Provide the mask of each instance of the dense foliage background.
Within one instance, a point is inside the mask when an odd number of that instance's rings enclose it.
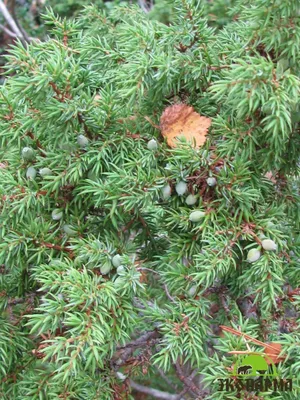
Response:
[[[54,8],[44,12],[36,30],[31,22],[26,26],[27,12],[19,19],[29,35],[43,40],[30,39],[29,43],[15,42],[5,59],[4,82],[0,94],[1,132],[0,306],[2,311],[0,329],[0,398],[5,400],[110,399],[151,398],[172,399],[297,399],[299,395],[299,307],[300,303],[299,244],[299,99],[300,9],[298,0],[214,1],[175,0],[172,4],[162,1],[147,13],[137,4],[93,4],[80,10],[82,2],[51,4]],[[283,357],[275,359],[282,378],[293,378],[293,392],[247,391],[227,393],[219,390],[218,378],[227,377],[237,357],[227,352],[248,350],[244,338],[220,330],[222,324],[266,342],[281,343]],[[205,144],[199,149],[182,139],[173,149],[166,143],[161,116],[168,107],[178,104],[191,107],[212,122]],[[263,352],[262,348],[249,343],[250,349]],[[166,124],[179,116],[170,114]]]

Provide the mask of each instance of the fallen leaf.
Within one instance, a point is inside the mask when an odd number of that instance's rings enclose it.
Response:
[[[140,270],[140,275],[139,282],[143,283],[147,283],[148,279],[147,274],[147,272],[142,270],[141,272]]]
[[[275,343],[273,342],[268,344],[268,347],[264,346],[264,353],[268,356],[266,360],[269,365],[270,363],[270,359],[274,364],[278,364],[280,362],[285,360],[286,356],[284,355],[279,356],[282,350],[282,347],[280,343]]]
[[[193,109],[195,108],[182,103],[170,106],[165,109],[160,119],[160,127],[162,134],[167,140],[168,145],[173,148],[178,146],[178,142],[177,138],[184,137],[187,141],[192,142],[195,146],[197,148],[201,147],[205,143],[208,130],[211,124],[211,119],[200,115]]]
[[[93,102],[95,105],[99,105],[100,102],[102,98],[101,95],[97,94],[94,96]]]
[[[266,177],[264,178],[266,178],[272,182],[272,183],[276,184],[276,180],[275,176],[274,176],[272,171],[267,172],[264,176]]]

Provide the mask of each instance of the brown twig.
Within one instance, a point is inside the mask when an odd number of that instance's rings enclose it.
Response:
[[[147,236],[151,236],[151,233],[146,222],[142,216],[140,215],[138,215],[138,219],[141,223],[145,229]]]
[[[66,99],[72,99],[72,95],[68,92],[69,86],[70,85],[67,86],[66,93],[62,92],[54,82],[52,81],[53,82],[49,82],[49,84],[52,88],[55,93],[54,99],[55,98],[60,102],[62,103],[66,101]],[[92,139],[92,136],[90,131],[86,124],[85,120],[82,114],[83,113],[78,112],[77,115],[78,121],[83,127],[84,131],[86,135],[89,139]]]
[[[171,302],[176,303],[176,302],[175,298],[172,297],[170,293],[166,284],[163,285],[163,286],[166,294],[168,298]]]
[[[225,312],[228,319],[232,318],[231,317],[230,314],[230,310],[228,306],[226,297],[224,288],[223,290],[219,292],[219,298]]]
[[[40,149],[42,157],[46,157],[45,151],[39,140],[40,139],[36,139],[33,133],[34,132],[29,131],[28,133],[27,131],[27,135],[34,141],[35,141],[37,147]]]
[[[54,244],[45,242],[42,242],[34,241],[36,245],[38,245],[51,249],[57,250],[59,251],[72,253],[72,252],[71,248],[67,247],[63,247],[59,245]]]
[[[153,127],[159,130],[161,129],[161,127],[153,122],[150,117],[146,116],[144,116],[144,119],[148,121],[152,127]]]
[[[209,66],[208,69],[213,70],[227,69],[231,67],[230,65],[222,65],[220,66]]]
[[[83,127],[84,131],[86,135],[89,139],[92,139],[92,136],[89,130],[89,129],[86,124],[83,116],[81,113],[78,113],[77,116],[79,122]]]
[[[197,34],[196,33],[193,39],[190,43],[189,45],[184,45],[181,43],[179,43],[179,46],[175,46],[176,49],[181,52],[185,52],[189,49],[197,42],[199,38]]]
[[[133,352],[135,348],[141,346],[145,346],[145,342],[149,342],[151,340],[149,339],[154,339],[158,338],[159,334],[157,330],[153,330],[151,331],[145,332],[138,338],[135,341],[131,342],[129,347],[124,346],[125,348],[124,350],[116,361],[111,361],[111,365],[112,369],[116,371],[117,370],[123,365],[125,365],[127,360],[129,359]]]
[[[192,376],[185,376],[181,367],[179,361],[176,361],[175,365],[176,374],[178,377],[184,384],[190,394],[198,396],[197,398],[199,398],[199,396],[203,397],[203,392],[195,385],[191,377]]]
[[[244,338],[260,346],[265,347],[276,352],[277,351],[276,347],[273,346],[269,344],[267,344],[252,337],[244,333],[238,331],[232,328],[226,326],[220,325],[220,328],[225,331],[229,332],[233,334]]]
[[[177,385],[174,385],[172,382],[164,372],[163,370],[162,370],[158,367],[156,367],[156,369],[161,377],[166,381],[170,388],[171,388],[175,391],[177,391]],[[179,397],[178,400],[180,399]],[[182,396],[182,393],[181,394]]]
[[[178,400],[188,392],[188,388],[186,386],[180,393],[178,396]],[[188,379],[192,380],[196,375],[199,372],[196,370],[194,370],[188,378]]]
[[[137,271],[142,270],[148,271],[152,273],[160,276],[160,273],[152,269],[145,267],[139,267],[138,266]]]
[[[119,351],[119,350],[123,350],[131,348],[143,347],[148,345],[151,346],[159,343],[160,339],[148,339],[148,340],[136,342],[137,341],[130,342],[123,346],[117,346],[116,350]]]
[[[31,305],[34,301],[34,299],[37,295],[37,293],[35,292],[30,294],[22,298],[16,298],[8,299],[7,303],[9,306],[14,305],[21,304],[27,302],[29,302]]]

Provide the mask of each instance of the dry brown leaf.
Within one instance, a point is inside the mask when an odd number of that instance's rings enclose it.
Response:
[[[170,106],[165,109],[160,119],[160,127],[162,134],[167,140],[168,145],[173,148],[178,146],[178,137],[185,137],[187,141],[194,143],[196,148],[202,147],[206,140],[206,136],[211,123],[211,119],[200,115],[195,111],[193,107],[181,103]]]
[[[269,365],[270,363],[270,358],[273,363],[277,364],[280,362],[285,360],[287,356],[283,355],[279,356],[282,350],[282,348],[281,344],[272,342],[273,343],[269,343],[269,346],[273,346],[271,347],[273,348],[265,347],[264,352],[268,357],[266,360]]]
[[[266,178],[272,182],[272,183],[276,184],[277,182],[275,177],[272,171],[267,172],[264,176],[266,177],[264,178]]]
[[[102,95],[96,94],[94,97],[93,102],[96,104],[98,104],[100,101],[102,97],[100,96]]]

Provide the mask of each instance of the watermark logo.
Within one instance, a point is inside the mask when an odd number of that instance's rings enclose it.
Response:
[[[264,354],[252,353],[248,353],[247,355],[239,356],[237,360],[231,368],[230,378],[219,378],[218,381],[219,386],[218,390],[228,392],[239,391],[245,391],[249,392],[253,391],[260,392],[266,392],[270,391],[277,392],[285,392],[292,391],[293,385],[292,379],[282,379],[279,374],[276,366],[273,362],[271,358]]]
[[[228,378],[218,378],[219,391],[232,392],[239,392],[243,391],[252,392],[290,392],[293,388],[293,380],[281,377],[276,365],[284,361],[286,357],[282,353],[282,349],[280,343],[264,343],[242,332],[226,326],[220,326],[223,331],[227,331],[244,339],[248,348],[248,351],[230,351],[229,354],[234,354],[238,357],[230,369],[230,374]],[[255,352],[251,351],[246,340],[254,343],[264,348],[264,352]]]
[[[278,377],[277,369],[275,365],[272,361],[267,355],[263,354],[259,354],[253,353],[254,354],[249,354],[242,357],[240,356],[237,361],[233,366],[232,371],[233,369],[232,376],[251,377],[255,377],[260,376],[267,377]]]

